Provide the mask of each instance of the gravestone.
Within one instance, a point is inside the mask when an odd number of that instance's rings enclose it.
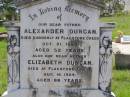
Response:
[[[125,37],[124,35],[121,39],[122,40],[121,43],[117,43],[113,42],[113,52],[115,56],[115,61],[116,69],[130,69],[130,47],[129,40],[129,36]]]
[[[123,35],[123,37],[121,39],[121,43],[124,44],[130,44],[130,35]]]
[[[115,54],[115,61],[116,69],[130,69],[130,54]]]
[[[38,0],[17,0],[17,4],[21,10],[20,31],[19,35],[19,27],[13,26],[11,27],[16,29],[8,31],[13,33],[9,33],[9,37],[10,41],[9,42],[12,48],[8,50],[10,60],[9,63],[9,87],[6,94],[3,95],[3,97],[113,97],[111,92],[111,88],[112,56],[112,44],[111,33],[114,26],[113,24],[104,24],[99,22],[100,8],[102,8],[102,4],[100,0]]]

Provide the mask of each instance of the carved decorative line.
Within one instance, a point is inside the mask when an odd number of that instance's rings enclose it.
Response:
[[[105,35],[107,34],[105,32],[101,32],[100,35],[101,39],[100,40],[100,54],[98,55],[100,55],[99,70],[99,89],[104,91],[109,92],[110,90],[110,86],[111,82],[109,78],[109,80],[106,78],[110,76],[111,75],[107,76],[109,75],[107,74],[111,72],[107,69],[109,69],[109,64],[110,66],[109,62],[109,58],[111,58],[112,52],[112,41],[109,35]]]
[[[9,34],[8,41],[8,48],[7,46],[8,50],[9,61],[8,68],[9,82],[9,83],[13,84],[12,85],[16,83],[18,83],[20,86],[20,73],[19,60],[20,52],[19,47],[20,49],[19,42],[19,35],[11,34],[10,36]]]

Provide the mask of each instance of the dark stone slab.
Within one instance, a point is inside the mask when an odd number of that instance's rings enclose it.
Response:
[[[118,54],[117,55],[116,53],[115,58],[116,69],[130,69],[130,55]]]

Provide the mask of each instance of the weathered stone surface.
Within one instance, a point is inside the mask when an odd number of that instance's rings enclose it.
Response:
[[[21,68],[24,73],[21,73],[21,78],[23,79],[21,82],[22,87],[30,87],[30,85],[37,88],[40,87],[57,87],[55,86],[64,87],[74,87],[89,88],[93,88],[98,89],[98,73],[97,68],[98,70],[99,54],[98,56],[99,50],[99,34],[98,17],[99,11],[95,9],[89,7],[83,8],[80,4],[74,3],[71,5],[65,0],[60,0],[56,2],[53,0],[45,3],[33,6],[29,8],[23,9],[21,11],[21,55],[20,59],[22,64]],[[78,12],[83,15],[76,14]],[[25,74],[29,74],[27,75],[25,79]],[[26,55],[25,57],[25,53],[29,53]],[[45,76],[48,74],[50,76]]]
[[[115,57],[115,64],[117,69],[126,69],[130,68],[130,44],[125,44],[117,43],[113,42],[113,50]]]
[[[27,7],[22,7],[21,11],[20,34],[20,63],[16,65],[10,72],[15,75],[18,73],[19,76],[15,77],[15,78],[11,77],[13,80],[8,84],[11,86],[9,93],[4,97],[66,97],[112,97],[110,88],[111,78],[111,48],[112,50],[111,41],[111,31],[113,26],[108,25],[102,25],[99,21],[100,11],[99,9],[89,5],[91,1],[84,1],[88,4],[83,4],[77,0],[72,2],[68,2],[68,0],[50,0],[45,2],[41,2],[41,0],[37,4],[26,6]],[[19,49],[17,49],[15,54],[19,54]],[[13,53],[9,52],[11,58]],[[13,67],[14,63],[10,65]],[[15,68],[20,67],[19,70]],[[95,6],[94,3],[90,4]],[[26,1],[29,3],[32,1]],[[17,41],[13,41],[14,43]],[[16,78],[16,82],[14,79]]]
[[[113,42],[112,45],[113,43],[113,50],[114,54],[119,54],[130,55],[130,44],[125,44],[117,43]]]
[[[100,53],[99,68],[99,88],[104,91],[109,92],[111,92],[111,84],[112,68],[112,37],[111,33],[113,29],[115,26],[116,25],[112,23],[108,23],[106,24],[102,24],[101,28],[100,29],[100,51],[99,55]]]
[[[20,59],[19,61],[20,57],[20,28],[17,24],[16,26],[15,23],[7,22],[9,23],[5,23],[6,28],[7,26],[8,34],[8,43],[7,47],[8,57],[8,83],[9,81],[8,88],[8,92],[15,90],[20,88]]]
[[[113,95],[109,94],[108,93],[97,90],[80,90],[78,91],[77,89],[73,90],[68,89],[70,90],[58,89],[59,90],[55,89],[55,90],[56,91],[51,91],[47,89],[45,91],[45,88],[43,92],[43,89],[40,89],[36,91],[32,89],[23,89],[21,90],[14,91],[10,93],[8,93],[10,94],[4,97],[113,97]],[[57,91],[58,91],[58,95],[57,92],[54,92]]]

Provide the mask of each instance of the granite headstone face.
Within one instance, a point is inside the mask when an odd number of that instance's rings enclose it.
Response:
[[[20,34],[20,47],[19,49],[17,47],[17,52],[19,55],[19,50],[20,49],[20,56],[18,62],[21,62],[15,67],[16,71],[12,74],[19,76],[13,78],[9,83],[16,84],[15,88],[10,88],[7,95],[5,97],[62,97],[112,97],[110,88],[111,78],[111,53],[112,55],[111,46],[111,31],[114,26],[100,24],[99,20],[100,12],[99,7],[101,7],[101,3],[98,1],[92,2],[94,1],[82,0],[39,0],[35,2],[35,0],[31,1],[32,0],[26,1],[18,1],[18,6],[19,4],[21,9]],[[12,84],[10,87],[14,87]]]

